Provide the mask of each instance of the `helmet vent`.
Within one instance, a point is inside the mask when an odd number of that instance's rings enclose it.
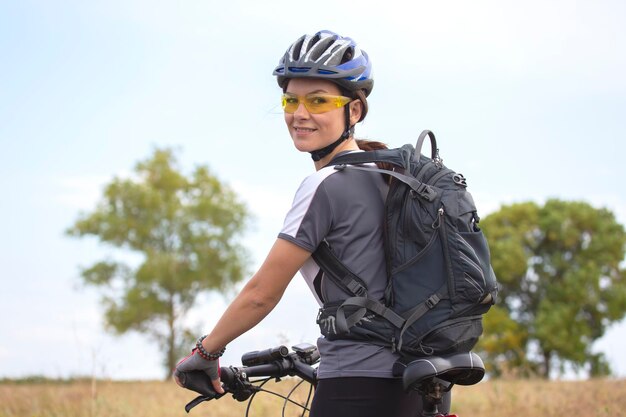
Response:
[[[331,37],[327,37],[323,39],[317,36],[311,40],[317,39],[316,43],[311,42],[309,49],[305,58],[309,61],[313,62],[317,62],[324,55],[328,53],[328,50],[335,41]]]
[[[309,43],[311,49],[318,41],[319,43],[320,38],[319,34],[316,34],[316,35],[312,37]]]
[[[353,48],[348,48],[344,53],[340,62],[341,62],[341,64],[345,63],[353,59],[354,53]]]
[[[305,39],[304,36],[297,41],[297,43],[292,46],[293,55],[293,59],[297,61],[298,59],[299,61],[300,57],[301,49]]]

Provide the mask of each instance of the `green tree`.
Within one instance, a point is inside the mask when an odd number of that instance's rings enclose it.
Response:
[[[500,314],[485,320],[486,335],[518,333],[519,339],[504,351],[488,337],[478,346],[488,354],[488,360],[500,364],[504,362],[536,370],[547,379],[552,371],[563,372],[566,364],[572,365],[576,369],[587,369],[592,376],[607,374],[611,370],[603,356],[592,352],[592,343],[602,337],[608,325],[623,318],[626,313],[626,273],[620,265],[625,258],[626,232],[609,210],[595,208],[584,202],[568,202],[551,198],[543,207],[531,202],[509,205],[486,217],[481,223],[490,244],[493,266],[500,284],[499,300]],[[505,310],[509,317],[500,315]]]
[[[190,342],[191,330],[183,324],[186,315],[194,305],[199,294],[212,290],[223,291],[242,279],[245,271],[246,254],[238,242],[248,216],[246,208],[231,189],[223,184],[204,166],[198,166],[188,178],[180,172],[173,151],[156,149],[150,158],[135,165],[136,178],[130,179],[115,178],[105,187],[104,194],[93,212],[81,215],[67,233],[75,237],[92,236],[114,247],[139,254],[141,259],[138,266],[130,266],[128,262],[105,259],[81,271],[83,282],[103,289],[103,302],[107,327],[118,335],[133,330],[150,336],[157,342],[164,355],[164,364],[168,376],[182,352],[183,347]]]
[[[528,344],[528,333],[522,325],[512,319],[506,309],[497,305],[492,307],[488,314],[484,318],[483,325],[486,330],[476,349],[485,357],[489,358],[485,363],[486,370],[493,377],[511,376],[517,377],[533,375],[533,365],[527,359],[524,347]]]

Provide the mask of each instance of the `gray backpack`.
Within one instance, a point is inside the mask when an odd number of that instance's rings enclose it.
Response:
[[[389,193],[385,205],[384,241],[388,276],[384,300],[370,299],[364,282],[337,259],[325,241],[312,254],[323,272],[323,279],[329,279],[352,296],[339,302],[327,303],[320,309],[317,321],[323,335],[329,339],[355,339],[388,346],[405,356],[426,356],[468,351],[475,345],[482,332],[482,316],[495,303],[497,292],[496,278],[491,266],[488,244],[478,225],[479,219],[464,176],[445,167],[440,159],[434,134],[426,129],[420,136],[415,147],[407,145],[397,149],[387,149],[341,155],[330,162],[338,170],[357,170],[378,172],[391,177]],[[432,152],[431,159],[421,154],[422,145],[426,137],[430,138]],[[374,167],[371,162],[390,164],[395,168],[391,171]]]

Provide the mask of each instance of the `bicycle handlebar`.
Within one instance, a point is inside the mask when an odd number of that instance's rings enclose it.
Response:
[[[317,384],[316,368],[310,366],[319,362],[320,356],[315,346],[308,344],[301,344],[292,347],[293,352],[289,353],[289,351],[285,346],[281,346],[263,351],[249,352],[243,355],[241,363],[253,365],[237,367],[233,366],[220,368],[220,376],[225,393],[220,395],[214,390],[211,382],[206,373],[202,371],[194,371],[183,373],[179,377],[184,387],[201,394],[184,407],[187,412],[197,405],[202,402],[220,398],[227,393],[231,393],[234,399],[241,401],[245,401],[259,389],[248,380],[252,377],[277,378],[288,376],[297,376],[313,385]]]
[[[320,355],[315,346],[310,344],[301,344],[292,347],[292,353],[284,345],[260,351],[248,352],[242,356],[242,366],[220,367],[220,376],[225,393],[221,394],[216,393],[208,376],[204,371],[194,371],[179,374],[179,378],[184,387],[201,394],[185,406],[187,413],[201,402],[220,398],[229,392],[238,401],[250,400],[246,413],[247,417],[254,395],[261,391],[275,395],[284,399],[283,417],[287,403],[291,403],[302,408],[303,412],[307,411],[313,388],[317,385],[317,370],[313,365],[320,361]],[[439,413],[439,406],[443,404],[444,396],[455,384],[464,385],[474,385],[483,378],[485,371],[482,360],[474,352],[461,352],[442,356],[432,356],[425,358],[404,358],[393,364],[393,374],[398,377],[402,376],[405,390],[417,390],[423,399],[421,416],[454,416],[453,414]],[[304,380],[297,383],[287,396],[263,388],[264,384],[273,378],[279,379],[285,376],[297,376]],[[311,384],[308,398],[304,404],[291,400],[291,394],[305,381]],[[251,381],[250,378],[259,378]]]

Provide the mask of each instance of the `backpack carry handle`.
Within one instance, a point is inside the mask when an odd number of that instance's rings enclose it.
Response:
[[[438,152],[436,140],[435,136],[433,132],[429,130],[424,130],[420,135],[417,141],[415,148],[415,156],[418,160],[421,154],[421,150],[424,141],[427,136],[430,138],[431,146],[431,159],[435,160],[438,159]]]

